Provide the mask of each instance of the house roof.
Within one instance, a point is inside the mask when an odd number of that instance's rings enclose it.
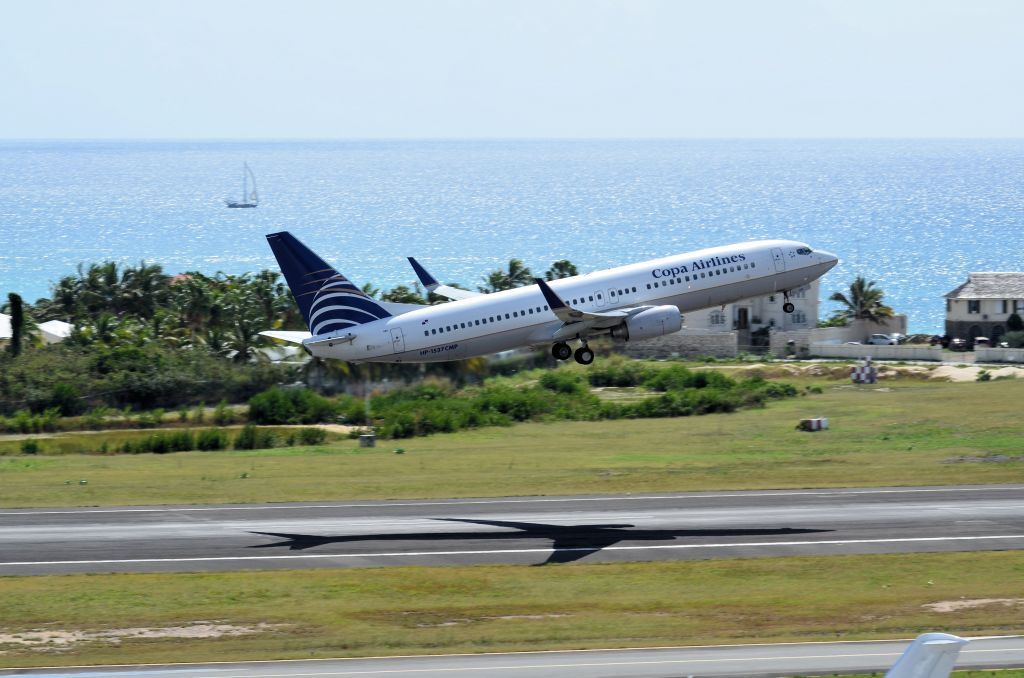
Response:
[[[1024,299],[1024,272],[973,272],[968,275],[968,280],[944,296],[948,299]]]
[[[74,326],[65,322],[57,320],[52,320],[37,324],[39,329],[50,341],[59,341],[68,338],[72,333]]]

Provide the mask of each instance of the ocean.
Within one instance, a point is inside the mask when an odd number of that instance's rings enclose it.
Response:
[[[50,285],[82,264],[104,261],[160,263],[166,272],[238,273],[276,267],[263,234],[289,229],[359,285],[367,281],[384,289],[416,280],[404,257],[414,255],[439,279],[475,287],[487,273],[518,257],[540,275],[555,261],[568,258],[583,272],[751,238],[793,238],[838,254],[842,262],[822,280],[822,297],[846,288],[857,274],[877,282],[893,309],[908,316],[910,332],[941,332],[944,318],[944,294],[963,282],[970,271],[1024,270],[1024,140],[400,141],[0,141],[0,293],[18,292],[30,301],[49,294]],[[243,162],[248,162],[257,179],[262,204],[256,209],[226,209],[224,197],[240,198]],[[837,306],[824,301],[823,318]]]

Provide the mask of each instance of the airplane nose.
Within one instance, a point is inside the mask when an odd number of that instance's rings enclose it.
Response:
[[[822,264],[826,264],[829,270],[830,269],[840,262],[838,256],[826,251],[820,250],[815,250]]]

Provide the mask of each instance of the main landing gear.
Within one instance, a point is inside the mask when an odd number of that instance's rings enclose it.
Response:
[[[595,355],[594,353],[585,342],[574,352],[568,344],[564,342],[558,342],[552,346],[552,356],[561,361],[568,360],[570,356],[574,357],[576,362],[583,365],[589,365],[594,361]]]
[[[788,290],[783,292],[784,299],[783,310],[786,313],[793,313],[795,310],[795,305],[789,301],[789,294]]]

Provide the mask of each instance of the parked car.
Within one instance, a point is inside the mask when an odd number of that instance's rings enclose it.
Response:
[[[992,344],[989,338],[981,336],[974,338],[974,348],[983,347],[991,347]]]
[[[952,351],[967,351],[968,348],[966,340],[958,338],[954,338],[949,341],[948,349]]]
[[[870,345],[897,345],[903,335],[897,333],[891,334],[882,334],[872,334],[868,339],[866,343]]]

